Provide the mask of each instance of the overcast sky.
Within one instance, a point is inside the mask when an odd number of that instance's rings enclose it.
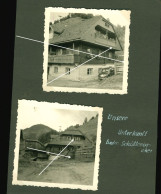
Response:
[[[71,125],[82,124],[86,116],[88,120],[89,119],[93,116],[95,116],[99,112],[95,111],[86,111],[82,110],[80,111],[78,110],[66,109],[66,105],[60,108],[55,108],[52,103],[38,102],[29,101],[25,100],[21,100],[23,101],[19,101],[18,116],[17,127],[20,129],[24,129],[30,127],[34,125],[41,124],[48,126],[55,130],[59,131],[61,125],[61,130],[64,130]],[[64,109],[61,108],[65,107],[64,108]]]
[[[92,9],[88,10],[82,9],[64,9],[64,11],[56,8],[56,9],[54,8],[55,11],[52,11],[50,15],[50,21],[53,22],[58,19],[59,19],[68,15],[68,13],[75,13],[73,12],[82,13],[92,13],[94,15],[102,15],[105,19],[109,18],[111,23],[115,25],[119,25],[124,26],[129,22],[130,18],[130,11],[122,10],[121,11],[117,10],[95,10],[95,8],[92,12]]]

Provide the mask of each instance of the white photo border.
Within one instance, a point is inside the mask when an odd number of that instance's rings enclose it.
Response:
[[[43,91],[48,92],[54,91],[57,92],[67,92],[72,93],[70,92],[83,93],[97,93],[104,94],[102,93],[114,94],[118,94],[122,95],[123,94],[127,94],[128,92],[127,87],[128,89],[128,73],[129,59],[130,33],[130,17],[131,11],[129,10],[121,10],[101,9],[95,9],[75,8],[51,7],[47,7],[49,8],[45,8],[45,14],[44,12],[45,17],[44,36],[44,51],[43,56],[44,60],[43,67],[43,72],[42,79],[43,83],[42,85]],[[60,12],[69,13],[70,10],[70,13],[85,13],[104,12],[108,10],[109,11],[120,11],[120,14],[123,14],[127,21],[127,23],[125,27],[125,37],[124,56],[123,75],[122,89],[121,90],[117,89],[103,89],[83,88],[67,87],[47,86],[47,77],[48,57],[48,45],[49,35],[48,31],[49,27],[50,15],[51,12]]]
[[[13,167],[14,165],[12,180],[12,185],[19,185],[24,186],[22,185],[29,186],[48,187],[55,188],[53,187],[64,188],[76,189],[87,190],[94,190],[92,191],[98,190],[98,180],[99,172],[100,154],[100,150],[101,138],[102,126],[101,128],[103,113],[103,108],[99,107],[95,107],[79,105],[62,104],[56,103],[46,102],[42,102],[34,100],[30,100],[22,99],[23,100],[18,100],[18,107],[17,111],[18,115],[17,118],[16,137],[15,141],[14,158]],[[98,114],[97,135],[95,156],[94,169],[93,181],[93,185],[80,185],[72,184],[54,183],[40,182],[28,181],[18,180],[18,166],[19,156],[20,136],[20,127],[18,126],[19,118],[22,115],[19,115],[19,107],[24,103],[30,103],[34,105],[32,106],[40,106],[40,104],[43,106],[49,105],[53,108],[57,109],[61,109],[85,111],[94,111],[98,112]]]

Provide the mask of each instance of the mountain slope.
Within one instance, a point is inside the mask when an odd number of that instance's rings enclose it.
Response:
[[[23,132],[23,138],[26,139],[32,139],[37,140],[43,135],[49,133],[53,134],[57,134],[58,132],[47,126],[40,124],[36,124],[38,125],[34,125],[29,128],[24,129]]]
[[[97,131],[98,117],[96,117],[88,121],[84,124],[79,127],[78,130],[82,131],[81,132],[95,143],[96,141]]]
[[[78,126],[80,127],[72,126],[66,129],[67,130],[79,130],[86,136],[95,143],[96,141],[97,132],[98,116],[92,118],[91,119],[82,125]]]

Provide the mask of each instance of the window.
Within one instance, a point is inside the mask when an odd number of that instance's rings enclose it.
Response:
[[[115,41],[116,40],[116,36],[115,33],[108,31],[108,39],[111,41]]]
[[[100,54],[105,50],[100,50],[99,48],[98,53],[99,54]]]
[[[87,71],[87,75],[91,75],[93,72],[93,68],[88,68]]]
[[[102,72],[102,68],[98,68],[98,73],[100,74]]]
[[[86,55],[86,56],[88,59],[92,58],[92,55],[91,55],[92,54],[92,50],[90,48],[88,48],[86,50],[89,54]],[[90,54],[91,53],[91,54]]]
[[[62,49],[62,53],[63,55],[67,54],[67,50],[66,49]]]
[[[54,73],[58,73],[58,67],[54,67]]]
[[[57,49],[56,51],[56,55],[62,55],[62,49]]]
[[[69,151],[73,151],[74,149],[75,148],[71,146],[69,147],[68,148]]]
[[[79,55],[79,46],[75,46],[75,50],[76,50],[74,53],[74,54]]]
[[[77,141],[80,141],[80,137],[75,137],[76,142]]]
[[[88,47],[87,52],[91,53],[91,49],[89,48]]]
[[[107,39],[107,30],[101,26],[99,25],[98,24],[95,28],[95,36],[100,38]]]
[[[62,151],[63,148],[61,147],[59,147],[59,151]]]
[[[52,55],[56,55],[56,50],[53,48],[55,47],[49,46],[49,54]]]
[[[108,54],[109,58],[113,58],[113,53],[111,52],[109,52],[109,56]]]
[[[66,75],[69,75],[70,73],[70,68],[66,67],[66,70],[65,68]]]

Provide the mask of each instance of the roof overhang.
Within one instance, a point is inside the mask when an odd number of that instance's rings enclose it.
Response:
[[[58,45],[67,43],[72,42],[80,41],[92,44],[92,45],[96,45],[101,47],[104,48],[110,48],[111,46],[109,44],[109,46],[98,43],[91,41],[90,41],[83,39],[71,39],[73,40],[64,41],[49,43],[49,45],[50,45],[54,44],[52,45]],[[113,50],[120,51],[122,50],[115,47],[111,47],[114,49]]]
[[[49,40],[49,44],[51,45],[54,44],[52,45],[57,44],[62,44],[72,42],[82,40],[80,38],[78,39],[72,39],[64,41],[59,41]]]

